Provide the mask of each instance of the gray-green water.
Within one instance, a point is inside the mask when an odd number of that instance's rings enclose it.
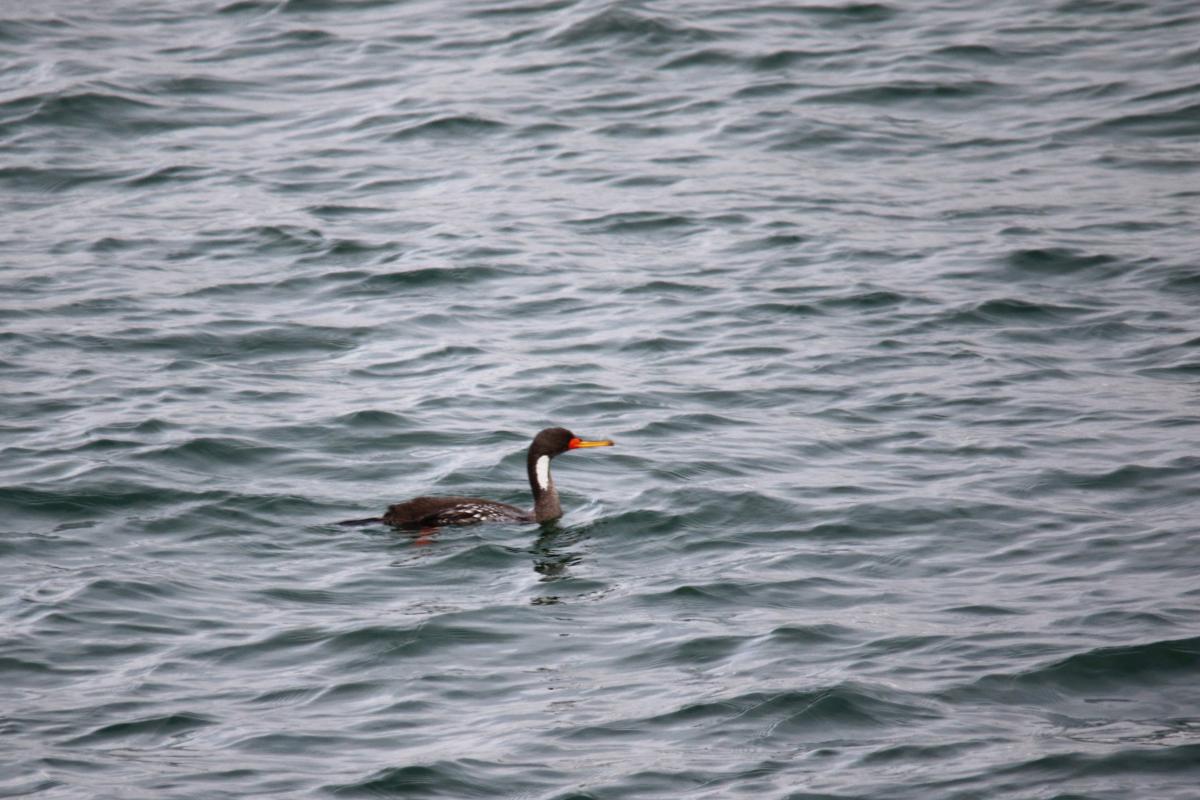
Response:
[[[606,2],[13,2],[0,6],[0,453],[0,795],[60,798],[396,797],[409,798],[1194,798],[1200,790],[1199,388],[1200,12],[1193,2],[928,3]],[[552,423],[619,443],[555,461],[567,514],[557,525],[443,530],[426,542],[380,526],[336,527],[417,493],[471,493],[526,505],[523,450],[534,431]]]

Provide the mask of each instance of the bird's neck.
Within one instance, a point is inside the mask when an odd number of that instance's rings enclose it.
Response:
[[[535,456],[531,451],[527,460],[528,476],[534,500],[534,515],[537,522],[545,522],[561,517],[562,512],[558,494],[554,485],[550,470],[550,456],[546,455]]]

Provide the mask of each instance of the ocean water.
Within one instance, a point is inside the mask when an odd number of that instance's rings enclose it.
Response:
[[[947,798],[1171,799],[1200,797],[1200,8],[1192,1],[1090,0],[1038,3],[525,0],[451,3],[317,0],[49,3],[0,4],[0,796],[50,798]],[[335,525],[420,493],[467,493],[528,505],[523,449],[549,424],[618,442],[554,461],[566,515],[556,523],[411,531]]]

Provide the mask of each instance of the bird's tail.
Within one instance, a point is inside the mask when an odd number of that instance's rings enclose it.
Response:
[[[354,519],[341,521],[335,524],[343,526],[359,526],[383,522],[383,517],[372,517],[370,518]]]

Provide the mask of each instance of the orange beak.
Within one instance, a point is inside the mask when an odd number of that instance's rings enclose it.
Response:
[[[568,444],[568,449],[572,449],[594,447],[613,446],[614,442],[610,440],[583,440],[577,437],[571,439]]]

